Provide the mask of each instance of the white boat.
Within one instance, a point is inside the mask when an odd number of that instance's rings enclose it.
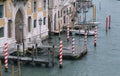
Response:
[[[94,24],[96,26],[100,24],[100,22],[89,22],[90,24]]]
[[[85,30],[71,30],[71,32],[73,32],[78,35],[84,35],[85,34]],[[90,36],[94,36],[94,30],[87,30],[87,35]]]

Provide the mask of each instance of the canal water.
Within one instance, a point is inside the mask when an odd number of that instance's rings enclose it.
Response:
[[[120,32],[120,10],[119,10],[120,5],[120,1],[116,0],[93,0],[93,3],[96,5],[97,9],[97,21],[101,22],[101,23],[98,28],[97,45],[96,49],[93,44],[93,37],[88,37],[88,45],[87,43],[88,49],[88,53],[86,56],[79,60],[75,61],[64,60],[63,63],[63,68],[61,69],[59,69],[59,64],[58,66],[59,61],[57,61],[54,68],[37,67],[36,66],[34,67],[27,65],[29,66],[22,65],[21,69],[22,71],[22,76],[120,76],[120,56]],[[112,19],[111,24],[111,28],[106,34],[105,27],[105,20],[107,15],[111,15]],[[83,47],[83,37],[77,36],[75,36],[76,42],[76,46],[80,46],[81,44]],[[72,45],[68,43],[66,41],[66,35],[62,34],[61,37],[61,38],[63,41],[63,45],[65,46]],[[51,44],[59,45],[58,36],[51,36],[53,37],[52,40],[53,44],[52,42]],[[91,15],[92,11],[92,9],[89,9],[89,13],[87,15],[89,20],[92,17],[88,15]],[[101,3],[101,8],[100,6]],[[12,75],[7,75],[10,76]],[[15,75],[17,76],[17,74]]]

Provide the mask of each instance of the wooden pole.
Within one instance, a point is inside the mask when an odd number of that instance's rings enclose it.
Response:
[[[108,17],[106,17],[106,33],[108,30]]]
[[[48,62],[49,62],[47,67],[49,67],[50,61],[50,48],[48,48]]]
[[[60,39],[60,22],[59,24],[59,41]]]
[[[19,62],[19,45],[17,45],[17,56]]]
[[[14,65],[12,65],[12,76],[14,76]]]
[[[34,46],[32,46],[32,65],[34,65]]]
[[[54,46],[53,44],[53,48],[52,57],[52,65],[54,68]]]
[[[109,30],[111,27],[111,15],[109,15]]]
[[[0,59],[0,76],[2,76],[2,64]]]
[[[36,59],[38,55],[37,54],[38,53],[37,50],[38,52],[37,47],[38,46],[36,42],[36,57]]]
[[[21,76],[21,70],[20,65],[20,61],[18,61],[18,76]]]
[[[97,6],[93,5],[93,22],[96,21],[96,7]]]

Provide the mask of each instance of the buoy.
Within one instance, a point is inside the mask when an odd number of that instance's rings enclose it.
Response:
[[[75,39],[76,38],[72,37],[72,55],[76,54],[75,53]]]
[[[8,72],[8,43],[5,43],[4,46],[4,53],[5,65],[5,72]]]
[[[60,44],[59,49],[60,47],[59,52],[60,52],[59,59],[59,68],[62,68],[62,51],[63,45],[61,40],[60,42]]]
[[[97,40],[96,42],[97,38],[97,25],[94,30],[94,45],[96,48],[96,44]]]

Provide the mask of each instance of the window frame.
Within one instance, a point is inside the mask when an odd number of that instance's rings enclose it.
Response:
[[[32,19],[30,15],[28,18],[28,32],[31,32],[32,24]]]
[[[3,28],[3,31],[2,36],[0,33],[0,38],[4,37],[4,32],[5,28],[4,27],[0,27],[0,29]],[[0,31],[1,33],[1,29]]]
[[[34,24],[34,28],[38,27],[37,26],[37,20],[35,18],[33,24]]]
[[[33,5],[33,11],[36,12],[37,12],[37,2],[38,1],[34,0]],[[36,6],[35,4],[36,2]]]
[[[43,25],[46,25],[46,17],[43,17]]]
[[[43,0],[44,4],[43,6],[44,8],[45,11],[47,7],[47,1],[45,0]]]
[[[3,8],[3,15],[4,16],[0,17],[0,19],[4,18],[5,13],[4,15],[5,11],[4,4],[2,3],[0,3],[1,6],[2,4]]]

